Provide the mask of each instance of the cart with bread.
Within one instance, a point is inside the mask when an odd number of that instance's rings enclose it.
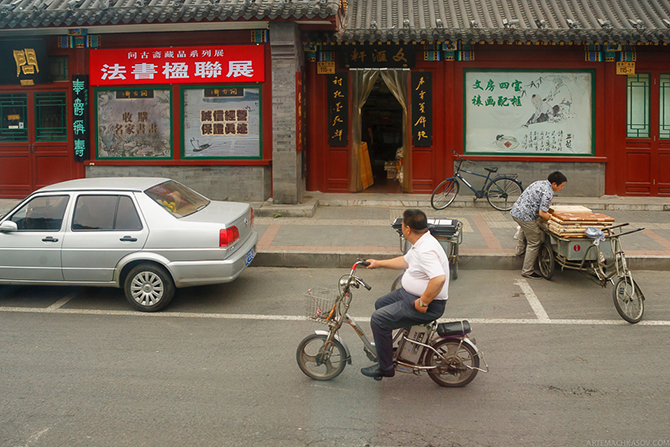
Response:
[[[639,322],[644,311],[644,297],[637,283],[633,280],[632,273],[628,268],[624,252],[619,237],[645,230],[641,228],[628,231],[623,230],[629,223],[615,224],[615,219],[602,213],[595,213],[586,207],[578,206],[557,206],[550,208],[551,220],[541,225],[544,232],[544,240],[538,256],[539,271],[545,279],[551,279],[558,267],[579,270],[589,273],[603,288],[608,282],[614,285],[613,297],[616,309],[625,320],[631,323]]]

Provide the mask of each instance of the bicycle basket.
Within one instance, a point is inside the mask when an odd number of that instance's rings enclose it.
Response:
[[[315,287],[305,291],[305,316],[310,319],[317,321],[324,322],[329,319],[337,302],[337,299],[339,295],[337,290],[320,287]]]

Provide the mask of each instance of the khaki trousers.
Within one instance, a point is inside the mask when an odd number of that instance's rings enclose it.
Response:
[[[513,217],[513,218],[521,228],[521,233],[519,236],[516,251],[516,255],[519,256],[525,253],[522,271],[523,276],[533,273],[535,271],[535,267],[542,241],[542,231],[537,221],[523,221]]]

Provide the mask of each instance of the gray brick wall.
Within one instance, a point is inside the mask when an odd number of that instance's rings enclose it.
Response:
[[[297,148],[296,73],[301,71],[304,63],[304,57],[299,33],[297,25],[292,22],[271,22],[270,27],[270,36],[272,56],[272,123],[273,161],[272,165],[273,187],[272,196],[275,203],[292,204],[298,203],[304,194],[306,182],[302,167],[302,154],[296,152]]]
[[[547,161],[540,162],[490,161],[473,161],[474,164],[466,163],[462,167],[474,172],[486,174],[484,167],[498,167],[498,174],[517,174],[524,188],[538,180],[546,180],[548,175],[554,171],[559,171],[566,175],[568,181],[560,194],[567,197],[599,197],[604,195],[605,185],[605,163],[559,163]],[[481,188],[484,179],[464,174],[465,178],[477,189]],[[465,185],[461,185],[460,194],[473,194]]]
[[[247,202],[262,202],[270,196],[271,182],[271,172],[269,166],[86,166],[86,177],[123,177],[132,176],[165,177],[174,179],[190,187],[211,199]]]

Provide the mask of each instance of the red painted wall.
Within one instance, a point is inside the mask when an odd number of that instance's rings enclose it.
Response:
[[[625,158],[626,94],[626,76],[616,75],[616,64],[612,62],[585,62],[585,50],[582,45],[562,46],[532,45],[474,45],[475,61],[417,61],[414,70],[433,72],[433,146],[426,148],[412,148],[412,193],[430,193],[441,180],[452,174],[452,164],[451,147],[461,154],[463,145],[463,70],[467,68],[498,69],[583,69],[594,70],[595,96],[595,157],[550,157],[470,156],[469,158],[481,160],[511,160],[592,163],[606,163],[605,194],[615,194],[624,195]],[[316,75],[316,63],[307,63],[307,79],[309,114],[307,127],[309,154],[307,185],[308,190],[319,190],[325,192],[346,192],[348,173],[348,148],[331,148],[327,142],[327,103],[325,82],[326,75]],[[653,57],[641,56],[638,48],[638,66],[643,67],[652,62]],[[658,61],[659,52],[667,57],[667,50],[654,49]],[[348,140],[351,146],[351,133]]]

